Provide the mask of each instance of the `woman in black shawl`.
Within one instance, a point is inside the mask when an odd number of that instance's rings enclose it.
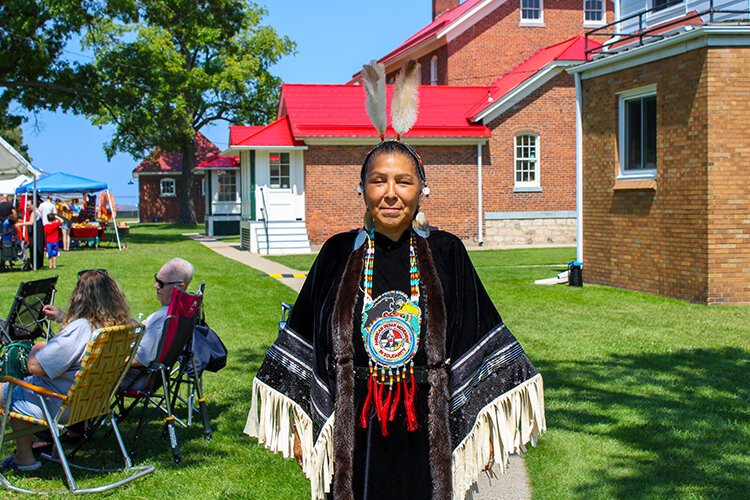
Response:
[[[285,327],[270,350],[254,382],[253,403],[246,431],[274,450],[292,456],[295,442],[304,472],[311,478],[313,498],[330,493],[336,498],[462,498],[481,470],[497,462],[505,464],[508,454],[516,452],[545,429],[542,379],[503,322],[481,283],[459,238],[442,231],[427,232],[417,221],[420,197],[429,192],[420,158],[408,144],[386,140],[370,153],[363,164],[360,188],[372,222],[358,232],[341,233],[327,240],[312,268]],[[391,319],[395,316],[411,319],[410,309],[422,317],[414,333]],[[378,311],[379,299],[385,295],[398,305]],[[383,360],[392,354],[408,361],[392,367]],[[378,319],[387,326],[378,330]]]

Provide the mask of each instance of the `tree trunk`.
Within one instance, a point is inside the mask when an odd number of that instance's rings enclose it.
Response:
[[[179,211],[178,222],[182,224],[196,224],[195,206],[193,196],[193,169],[195,165],[195,137],[183,139],[182,152],[182,171],[179,196],[180,209]]]

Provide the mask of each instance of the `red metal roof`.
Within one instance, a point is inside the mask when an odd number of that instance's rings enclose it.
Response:
[[[226,169],[234,169],[240,167],[240,159],[236,156],[222,156],[221,154],[217,154],[200,163],[196,166],[196,170]],[[252,128],[251,126],[246,128]],[[231,134],[231,128],[230,130],[230,136]]]
[[[293,136],[299,139],[315,137],[375,137],[375,132],[365,110],[365,92],[361,86],[339,85],[286,84],[282,86],[281,99],[287,112]],[[467,119],[467,112],[479,101],[486,98],[489,87],[479,86],[420,86],[420,98],[419,115],[415,125],[405,137],[432,137],[437,138],[488,137],[492,134],[488,128],[480,124],[472,124]],[[391,99],[392,85],[387,87],[388,103]],[[395,138],[395,133],[390,127],[386,135]],[[390,103],[387,110],[390,116]]]
[[[579,35],[562,42],[543,48],[490,84],[492,103],[486,99],[478,104],[470,111],[469,116],[473,117],[488,107],[494,102],[502,98],[529,79],[553,63],[563,61],[586,61],[585,35]],[[589,39],[589,49],[599,46],[598,42]]]
[[[288,116],[284,116],[265,126],[253,126],[249,127],[237,126],[230,127],[230,146],[275,146],[284,147],[305,145],[302,141],[296,139],[292,133]]]
[[[182,171],[182,157],[181,153],[164,153],[160,148],[154,151],[133,170],[133,174],[150,173],[178,173]],[[196,153],[196,164],[202,162],[219,153],[219,148],[215,145],[201,133],[197,132],[195,137]]]

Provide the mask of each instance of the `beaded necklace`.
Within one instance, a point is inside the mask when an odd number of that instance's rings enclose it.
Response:
[[[415,234],[410,231],[409,253],[410,271],[410,297],[399,290],[388,291],[373,299],[372,294],[372,284],[375,253],[374,236],[374,228],[370,227],[368,234],[368,245],[364,258],[363,275],[363,303],[361,327],[362,340],[369,359],[368,393],[360,417],[362,428],[367,426],[370,406],[374,403],[376,414],[381,424],[381,431],[384,436],[388,435],[388,422],[394,420],[397,407],[403,390],[408,431],[416,430],[417,424],[414,403],[416,388],[414,377],[413,359],[419,346],[421,326],[421,310],[419,306],[420,291],[419,287],[420,281],[415,249]]]

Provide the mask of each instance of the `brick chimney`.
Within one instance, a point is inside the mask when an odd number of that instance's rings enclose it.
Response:
[[[460,4],[459,0],[432,0],[432,14],[433,20],[441,14],[454,8]]]

